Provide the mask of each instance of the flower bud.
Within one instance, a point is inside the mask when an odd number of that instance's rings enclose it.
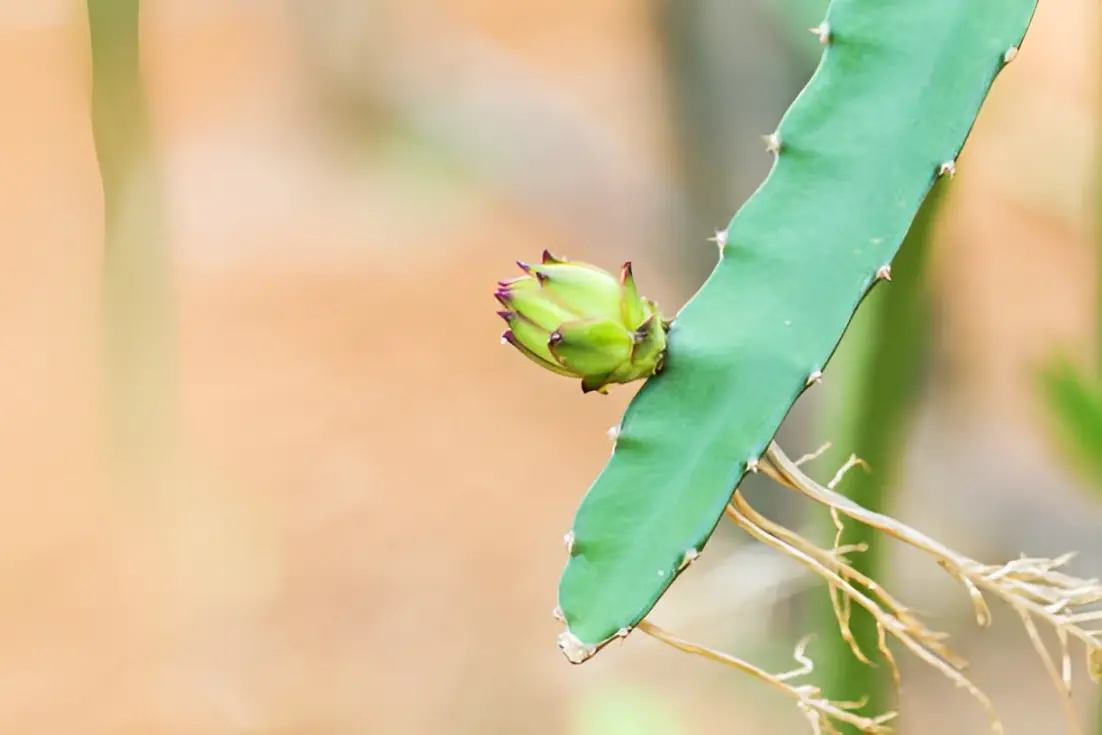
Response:
[[[554,256],[544,250],[542,264],[532,265],[518,261],[524,276],[499,282],[495,296],[506,310],[497,312],[510,325],[501,338],[535,363],[557,374],[581,379],[583,392],[597,391],[606,394],[608,384],[630,382],[652,376],[661,369],[666,349],[666,335],[669,325],[662,317],[654,303],[639,296],[629,262],[624,264],[619,278],[595,266]]]

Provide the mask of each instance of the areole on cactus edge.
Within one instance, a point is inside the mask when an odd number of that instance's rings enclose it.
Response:
[[[516,262],[525,275],[499,282],[495,297],[506,309],[497,313],[510,325],[501,338],[538,365],[556,374],[580,379],[583,392],[607,393],[608,384],[627,383],[652,376],[661,370],[666,350],[666,336],[669,326],[654,302],[639,296],[629,262],[624,264],[619,279],[597,266],[554,256],[545,250],[539,265]]]

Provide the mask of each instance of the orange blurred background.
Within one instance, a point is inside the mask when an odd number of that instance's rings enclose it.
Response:
[[[766,5],[682,0],[697,10],[681,19],[676,3],[603,0],[572,4],[491,0],[147,0],[143,4],[143,71],[152,120],[164,239],[171,308],[163,325],[173,360],[155,422],[160,463],[137,484],[118,483],[106,446],[101,309],[104,260],[102,194],[89,116],[90,58],[82,3],[3,0],[0,12],[0,413],[0,732],[27,735],[139,735],[504,733],[618,735],[804,732],[799,712],[755,682],[635,636],[577,668],[558,653],[551,610],[564,557],[561,536],[610,449],[605,437],[635,389],[584,397],[575,384],[535,370],[499,341],[492,285],[545,248],[612,267],[631,257],[643,289],[673,312],[705,277],[715,250],[705,239],[730,216],[769,166],[760,143],[815,63]],[[1032,377],[1038,362],[1059,349],[1086,358],[1095,353],[1095,198],[1099,8],[1085,0],[1042,3],[1024,51],[998,83],[960,162],[933,267],[938,317],[937,349],[897,516],[984,560],[1081,550],[1080,572],[1102,572],[1102,504],[1062,469]],[[760,552],[752,566],[734,534],[722,535],[655,611],[656,622],[779,671],[804,632],[784,612],[801,583],[784,563]],[[898,555],[894,588],[953,634],[1013,734],[1063,731],[1058,698],[1010,611],[982,633],[970,622],[968,597],[925,560]],[[976,703],[924,667],[907,661],[901,732],[981,733],[985,719]],[[733,116],[700,134],[724,150],[686,152],[685,132],[709,121],[703,109]],[[733,68],[686,99],[670,80]],[[811,426],[788,451],[797,455],[828,439]],[[729,77],[747,86],[696,112]],[[1076,699],[1088,717],[1088,687]]]

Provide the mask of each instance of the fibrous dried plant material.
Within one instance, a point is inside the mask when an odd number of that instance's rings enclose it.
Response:
[[[761,463],[762,470],[781,483],[830,508],[837,518],[839,513],[879,530],[933,557],[937,563],[965,587],[972,599],[978,623],[982,626],[990,625],[991,614],[984,598],[985,593],[1001,598],[1019,615],[1042,661],[1059,690],[1073,728],[1079,730],[1068,699],[1072,684],[1069,639],[1078,639],[1086,647],[1088,670],[1095,681],[1102,679],[1102,610],[1092,607],[1102,603],[1102,586],[1097,579],[1082,579],[1060,571],[1075,555],[1070,553],[1054,559],[1022,557],[1002,565],[981,564],[889,516],[869,511],[829,487],[824,487],[805,475],[776,443],[771,443],[766,461]],[[1035,622],[1039,618],[1055,630],[1060,646],[1060,665],[1056,664],[1041,638]]]
[[[888,713],[875,717],[863,717],[851,711],[862,706],[861,702],[833,702],[825,699],[819,688],[809,684],[791,684],[790,680],[806,676],[813,672],[813,663],[806,655],[807,638],[799,643],[793,656],[801,667],[781,674],[771,674],[756,666],[730,655],[683,640],[647,620],[642,620],[637,629],[679,650],[701,656],[731,667],[748,674],[772,686],[795,700],[816,735],[836,735],[838,731],[834,726],[834,722],[846,723],[857,728],[863,733],[874,734],[891,732],[884,724],[896,717],[896,712]]]
[[[818,455],[812,453],[792,462],[774,442],[759,469],[784,485],[799,491],[829,508],[838,530],[831,549],[819,547],[798,533],[766,518],[750,506],[740,491],[734,492],[725,513],[755,539],[793,559],[827,582],[841,633],[860,661],[873,665],[849,631],[849,611],[853,603],[868,611],[878,629],[878,649],[890,668],[897,686],[902,685],[896,659],[888,644],[893,639],[969,693],[984,707],[994,732],[1005,732],[994,705],[984,692],[960,672],[968,663],[945,646],[948,634],[929,629],[915,614],[880,584],[854,568],[846,556],[864,550],[859,546],[840,546],[845,515],[899,539],[933,556],[937,562],[966,587],[973,599],[979,624],[987,626],[992,618],[982,595],[991,593],[1007,602],[1018,614],[1045,667],[1060,690],[1072,732],[1081,732],[1070,703],[1072,677],[1068,639],[1077,638],[1087,646],[1088,670],[1095,681],[1102,680],[1102,630],[1094,623],[1102,623],[1102,610],[1087,608],[1102,600],[1102,586],[1095,580],[1082,580],[1059,571],[1072,557],[1071,553],[1055,559],[1021,558],[1002,565],[982,565],[892,518],[869,511],[834,490],[848,471],[864,463],[852,456],[824,488],[800,472],[799,465]],[[845,723],[864,733],[886,733],[895,712],[869,718],[854,712],[864,704],[829,701],[818,686],[789,684],[789,680],[811,674],[814,667],[805,652],[807,638],[797,646],[795,657],[802,667],[776,676],[735,657],[681,639],[644,619],[637,628],[677,649],[717,661],[762,680],[794,699],[815,733],[837,733],[836,724]],[[1054,627],[1061,647],[1059,665],[1047,649],[1035,622],[1038,617]]]
[[[827,581],[835,598],[855,603],[865,609],[875,621],[878,630],[879,650],[891,668],[897,687],[901,682],[895,658],[887,644],[888,636],[893,637],[915,655],[938,670],[958,686],[970,692],[984,707],[996,732],[1004,731],[994,706],[988,697],[958,670],[966,664],[943,645],[945,634],[930,630],[896,600],[875,583],[868,589],[880,599],[874,599],[851,584],[851,580],[869,586],[870,580],[859,573],[835,550],[827,551],[816,546],[794,532],[766,519],[749,506],[740,493],[736,491],[728,508],[728,515],[754,538],[797,560]],[[848,616],[839,612],[839,625],[843,636],[856,651],[856,646],[848,625]],[[860,654],[862,660],[871,664],[864,655]],[[836,604],[836,610],[844,609]]]

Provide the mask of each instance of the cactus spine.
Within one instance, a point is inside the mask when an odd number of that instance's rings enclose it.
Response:
[[[776,159],[768,178],[717,238],[721,258],[711,276],[673,321],[664,371],[644,385],[622,418],[611,459],[582,501],[568,536],[569,558],[559,584],[559,603],[567,628],[558,640],[569,661],[581,663],[615,637],[626,634],[647,614],[681,570],[697,556],[723,514],[732,492],[747,471],[752,471],[797,397],[817,382],[859,303],[874,285],[890,277],[890,263],[935,179],[955,173],[955,162],[995,77],[1016,54],[1035,10],[1036,0],[930,0],[890,4],[875,0],[834,0],[818,33],[825,50],[818,70],[766,142]]]

